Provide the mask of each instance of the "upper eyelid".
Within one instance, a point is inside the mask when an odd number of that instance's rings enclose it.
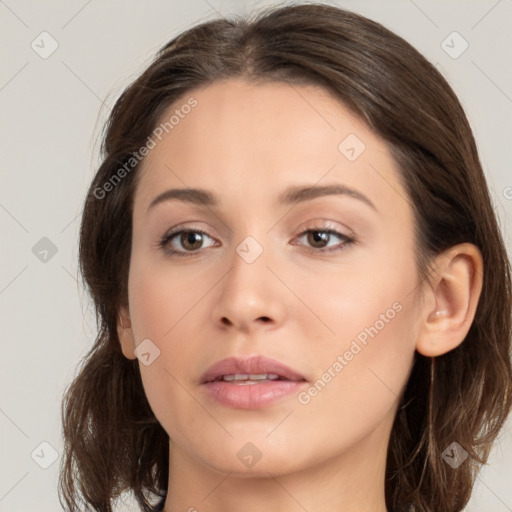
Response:
[[[348,237],[353,236],[352,230],[345,228],[350,232],[344,233],[338,228],[332,225],[332,222],[328,221],[325,225],[321,225],[305,226],[303,223],[300,228],[295,231],[293,236],[297,236],[302,235],[306,232],[311,231],[320,231],[324,232],[329,231]],[[199,232],[208,236],[214,238],[207,230],[194,226],[189,226],[184,224],[180,224],[165,232],[162,238],[171,237],[182,232]],[[309,221],[309,223],[316,222],[314,221]],[[318,224],[320,221],[317,221]]]
[[[206,231],[202,229],[194,228],[195,227],[187,228],[181,227],[177,227],[172,229],[167,232],[163,235],[162,240],[166,240],[167,242],[184,232],[200,233],[203,235],[205,235],[213,240],[216,238],[211,235]]]
[[[337,227],[337,223],[329,220],[318,218],[301,223],[299,228],[294,231],[294,237],[304,233],[305,231],[312,230],[324,231],[331,230],[335,231],[346,236],[355,236],[351,229],[346,226],[342,228]],[[195,221],[189,221],[177,225],[167,231],[165,235],[182,231],[193,231],[202,232],[209,236],[213,236],[207,231],[209,230],[218,231],[211,226],[205,229],[193,225],[191,226],[188,224]],[[345,229],[347,233],[341,232]],[[215,236],[220,236],[216,234]]]

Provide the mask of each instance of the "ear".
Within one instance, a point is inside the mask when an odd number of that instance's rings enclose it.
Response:
[[[424,356],[433,357],[447,353],[461,344],[465,338],[473,321],[482,288],[483,278],[483,260],[479,249],[472,244],[465,243],[447,249],[436,258],[435,265],[436,270],[424,290],[425,295],[420,315],[421,324],[416,346],[416,350]]]
[[[134,352],[136,347],[133,333],[128,306],[122,306],[119,311],[117,326],[117,332],[122,351],[124,356],[129,359],[136,359],[136,356]]]

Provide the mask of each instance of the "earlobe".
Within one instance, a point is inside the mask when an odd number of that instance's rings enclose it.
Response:
[[[134,353],[135,349],[135,342],[128,307],[121,307],[118,315],[117,330],[119,340],[123,354],[127,359],[137,359]]]
[[[416,350],[424,356],[433,357],[441,355],[454,349],[463,342],[473,321],[481,292],[483,281],[483,262],[481,254],[478,248],[471,244],[466,243],[452,247],[437,257],[437,270],[430,281],[430,288],[424,292],[430,295],[429,300],[425,300],[425,306],[421,313],[421,326],[416,346]]]

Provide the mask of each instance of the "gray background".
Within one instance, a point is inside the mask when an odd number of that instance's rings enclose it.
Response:
[[[0,303],[2,318],[2,343],[0,399],[0,512],[60,511],[57,496],[58,458],[62,452],[60,409],[61,395],[94,337],[95,327],[89,300],[77,283],[77,237],[83,198],[98,162],[99,135],[104,119],[119,93],[149,62],[156,50],[173,36],[199,22],[222,15],[241,13],[276,2],[194,0],[185,2],[161,1],[78,0],[55,2],[0,0],[0,33],[3,63],[0,73],[2,184],[0,195],[0,220],[2,232],[2,257],[0,269]],[[399,0],[390,1],[348,0],[329,3],[340,5],[379,21],[414,45],[443,72],[464,105],[476,137],[496,209],[510,253],[512,206],[512,176],[510,170],[512,131],[512,75],[510,67],[512,0],[451,1]],[[479,475],[468,512],[512,512],[512,425],[510,420],[491,456],[490,464]],[[47,31],[59,46],[49,57],[52,41],[41,32]],[[451,34],[456,30],[464,40]]]

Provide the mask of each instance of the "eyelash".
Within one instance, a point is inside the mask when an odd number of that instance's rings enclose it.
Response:
[[[342,245],[329,248],[309,248],[309,254],[322,254],[342,251],[348,247],[356,243],[356,239],[351,236],[345,235],[333,229],[325,227],[313,227],[299,233],[296,238],[300,238],[310,233],[322,233],[336,236],[342,240]],[[169,248],[169,244],[174,238],[183,233],[194,233],[204,235],[211,238],[207,233],[199,229],[188,228],[190,229],[177,229],[166,234],[157,242],[157,246],[169,256],[188,257],[196,254],[200,251],[179,251]]]

